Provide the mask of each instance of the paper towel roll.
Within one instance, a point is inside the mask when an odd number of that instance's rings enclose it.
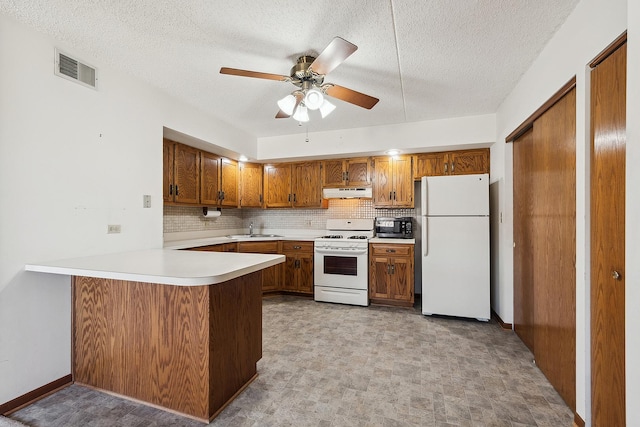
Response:
[[[203,214],[204,218],[216,218],[220,216],[221,216],[221,210],[217,209],[209,209],[205,207],[204,209],[203,207]]]

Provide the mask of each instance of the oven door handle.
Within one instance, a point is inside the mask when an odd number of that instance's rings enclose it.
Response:
[[[326,249],[322,248],[316,248],[313,250],[317,253],[321,254],[344,255],[352,255],[365,254],[368,252],[368,248],[359,249],[361,248],[356,249],[338,250],[327,248]]]

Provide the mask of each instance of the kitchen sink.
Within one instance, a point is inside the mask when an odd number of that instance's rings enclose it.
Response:
[[[227,237],[234,239],[251,238],[266,238],[283,237],[282,235],[272,234],[238,234],[236,235],[228,235]]]

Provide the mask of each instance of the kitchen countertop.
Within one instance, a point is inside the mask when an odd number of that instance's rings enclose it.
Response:
[[[385,238],[375,237],[368,240],[369,243],[376,243],[397,244],[415,244],[415,239],[392,238]]]
[[[277,236],[267,237],[253,237],[231,234],[235,237],[223,236],[218,236],[168,241],[164,241],[164,249],[182,249],[227,243],[246,241],[262,241],[285,240],[308,241],[314,241],[316,238],[326,234],[325,232],[319,232],[316,234],[311,235],[307,234],[294,234],[266,233],[267,234],[277,234]]]
[[[281,255],[184,251],[168,249],[151,249],[145,250],[100,255],[29,264],[24,266],[27,271],[131,281],[184,286],[200,286],[220,283],[284,262],[285,256]]]

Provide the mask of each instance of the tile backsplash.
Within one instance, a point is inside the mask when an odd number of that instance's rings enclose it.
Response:
[[[233,209],[223,208],[221,217],[205,219],[202,214],[202,208],[194,207],[164,206],[163,229],[164,233],[235,229],[247,228],[252,221],[257,229],[312,229],[325,230],[327,218],[374,218],[380,216],[415,216],[415,209],[377,209],[373,207],[371,199],[330,199],[328,209]]]

